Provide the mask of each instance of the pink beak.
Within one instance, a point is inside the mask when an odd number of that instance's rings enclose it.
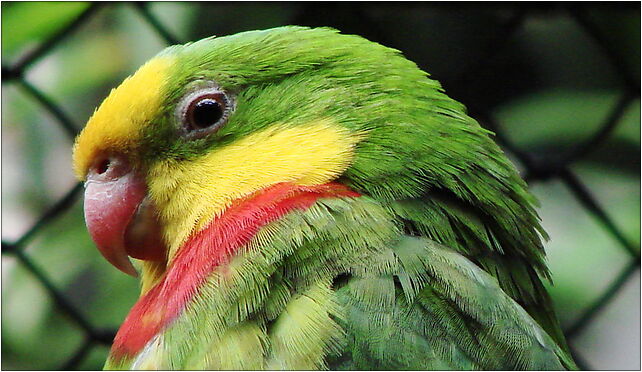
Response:
[[[164,260],[166,252],[161,236],[161,230],[154,207],[147,196],[147,188],[144,178],[137,174],[123,157],[119,156],[104,157],[89,170],[85,184],[84,214],[89,233],[104,257],[113,265],[120,270],[132,276],[138,276],[128,256],[141,259],[156,260]]]

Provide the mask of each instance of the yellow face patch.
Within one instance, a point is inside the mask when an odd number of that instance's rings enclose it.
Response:
[[[148,176],[150,195],[159,208],[166,241],[170,248],[169,255],[170,261],[179,247],[193,232],[202,228],[217,215],[223,212],[233,201],[277,183],[288,182],[303,185],[315,185],[330,182],[349,167],[353,158],[354,146],[363,137],[326,120],[322,120],[292,128],[281,125],[275,125],[193,160],[187,161],[164,160],[158,163],[150,169]]]
[[[95,112],[76,140],[74,147],[73,161],[75,174],[80,180],[84,180],[89,167],[95,159],[96,155],[103,151],[113,151],[123,153],[127,153],[140,143],[145,124],[158,112],[161,102],[161,90],[169,69],[173,62],[171,57],[158,57],[151,60],[144,65],[133,75],[125,80],[118,88],[114,89]]]

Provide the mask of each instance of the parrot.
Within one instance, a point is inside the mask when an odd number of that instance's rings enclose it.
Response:
[[[504,369],[547,370],[576,369],[544,283],[551,280],[543,243],[548,238],[536,210],[537,201],[489,131],[468,115],[466,107],[446,94],[440,83],[395,49],[327,27],[280,26],[167,47],[113,89],[95,111],[73,143],[73,171],[84,184],[84,215],[89,235],[106,260],[124,273],[140,278],[140,294],[115,336],[104,369],[156,369],[309,370]]]

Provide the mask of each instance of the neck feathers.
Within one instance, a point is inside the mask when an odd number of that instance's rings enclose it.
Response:
[[[233,204],[226,212],[212,220],[207,227],[190,237],[179,251],[163,276],[155,286],[142,296],[132,309],[117,334],[111,352],[111,359],[119,360],[132,358],[142,350],[147,343],[179,316],[187,304],[199,291],[199,287],[205,283],[209,275],[218,267],[224,264],[264,226],[280,218],[293,210],[305,210],[321,198],[346,197],[356,197],[360,195],[340,184],[332,183],[315,186],[304,186],[282,183],[265,189]]]

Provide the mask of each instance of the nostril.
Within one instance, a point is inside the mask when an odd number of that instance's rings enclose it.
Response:
[[[120,178],[131,171],[132,169],[129,164],[130,164],[124,156],[117,154],[103,154],[96,156],[95,160],[88,171],[87,175],[88,179],[92,179],[98,181],[104,181],[115,180]]]
[[[111,163],[110,159],[108,158],[106,158],[101,161],[98,164],[96,168],[97,175],[98,174],[104,174],[108,170]]]

